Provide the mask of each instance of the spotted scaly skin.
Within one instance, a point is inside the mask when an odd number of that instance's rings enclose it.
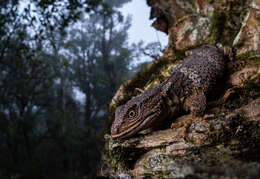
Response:
[[[193,117],[203,116],[206,108],[206,97],[215,85],[217,80],[223,75],[225,68],[224,54],[226,50],[221,50],[212,45],[204,45],[197,49],[192,51],[191,55],[187,57],[175,68],[170,76],[165,81],[158,85],[133,98],[123,105],[117,108],[115,114],[115,119],[111,128],[111,135],[113,139],[130,137],[142,130],[149,128],[156,122],[172,117],[180,113],[180,111],[190,111]]]

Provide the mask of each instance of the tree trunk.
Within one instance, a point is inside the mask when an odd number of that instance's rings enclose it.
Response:
[[[88,83],[86,84],[87,88],[86,86],[85,97],[86,95],[85,104],[85,116],[84,114],[85,118],[84,116],[85,120],[84,118],[85,122],[85,125],[88,125],[88,123],[91,117],[91,101],[92,103],[91,98],[91,91],[90,84]]]

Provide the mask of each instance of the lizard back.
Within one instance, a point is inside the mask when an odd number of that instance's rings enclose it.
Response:
[[[193,90],[199,91],[203,91],[207,95],[212,89],[216,84],[216,81],[223,75],[225,68],[225,63],[223,53],[216,47],[212,45],[205,45],[193,51],[191,55],[185,58],[180,64],[176,66],[169,78],[166,79],[163,83],[165,92],[170,96],[172,90],[180,98],[186,97],[191,95],[195,91]]]

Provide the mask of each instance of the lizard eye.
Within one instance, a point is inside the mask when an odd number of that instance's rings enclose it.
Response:
[[[129,117],[129,118],[133,118],[135,116],[135,112],[136,111],[132,110],[128,113]]]

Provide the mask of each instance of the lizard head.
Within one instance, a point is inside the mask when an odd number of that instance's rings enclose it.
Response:
[[[165,108],[163,99],[159,92],[158,93],[159,88],[153,88],[146,91],[142,94],[133,98],[123,105],[118,107],[115,112],[115,119],[112,125],[111,130],[111,135],[113,139],[129,137],[146,128],[150,127],[153,122],[163,117],[165,113]]]

